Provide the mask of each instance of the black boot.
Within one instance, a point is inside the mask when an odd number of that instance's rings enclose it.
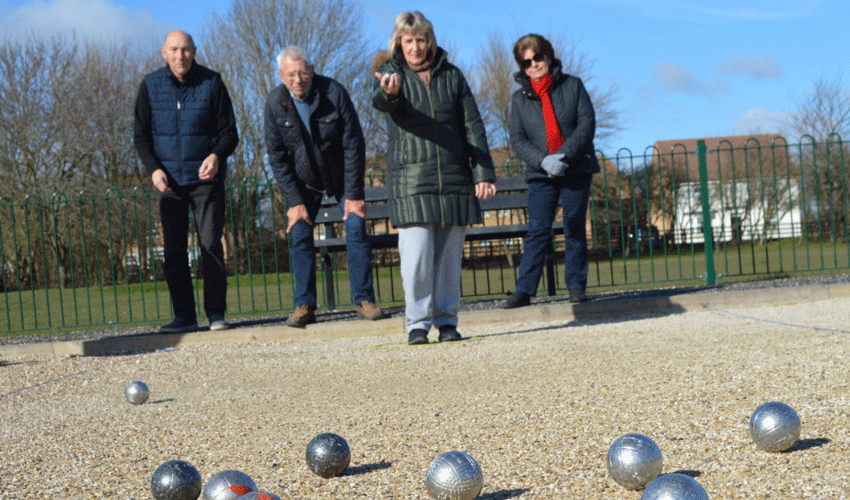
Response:
[[[515,291],[506,301],[505,305],[502,307],[505,309],[510,309],[528,306],[531,302],[530,301],[531,296],[519,291]]]
[[[428,344],[427,331],[423,329],[413,329],[409,334],[408,341],[408,345],[417,345]]]

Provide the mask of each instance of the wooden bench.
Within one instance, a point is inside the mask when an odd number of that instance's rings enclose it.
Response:
[[[315,240],[315,247],[321,256],[323,273],[325,277],[325,287],[328,310],[334,310],[336,306],[334,277],[331,254],[345,251],[345,238],[336,235],[334,224],[343,222],[338,200],[325,196],[314,224],[321,224],[322,237]],[[391,231],[389,219],[388,190],[386,186],[365,188],[365,200],[367,204],[367,224],[381,227],[366,236],[373,249],[388,248],[398,248],[398,233]],[[527,184],[522,176],[512,176],[496,179],[497,194],[486,200],[480,200],[482,212],[498,212],[502,211],[523,210],[527,209]],[[524,238],[527,231],[527,223],[496,225],[478,225],[467,228],[465,239],[469,241],[498,240],[514,238]],[[550,252],[546,260],[547,290],[550,297],[556,294],[554,259]],[[553,234],[563,234],[563,222],[558,220],[553,223]]]

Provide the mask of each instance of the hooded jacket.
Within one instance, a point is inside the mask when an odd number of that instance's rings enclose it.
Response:
[[[475,196],[475,183],[495,181],[495,171],[487,143],[484,126],[469,86],[458,68],[448,62],[446,52],[438,47],[431,73],[430,85],[426,86],[416,73],[404,62],[403,54],[398,53],[393,57],[387,51],[377,54],[372,68],[381,73],[395,72],[401,75],[400,95],[391,100],[378,85],[372,95],[374,108],[385,113],[388,126],[387,180],[390,200],[390,220],[394,226],[430,223],[458,225],[481,223],[480,207]]]
[[[562,73],[560,60],[556,59],[552,63],[552,81],[549,91],[557,121],[565,141],[556,153],[565,155],[564,160],[569,166],[566,175],[573,173],[596,173],[601,171],[595,152],[593,141],[596,126],[594,109],[590,98],[580,78]],[[515,73],[514,77],[520,88],[513,93],[510,114],[510,139],[513,150],[526,163],[526,181],[550,178],[541,166],[542,159],[549,154],[546,129],[541,102],[533,88],[528,77],[522,71]]]

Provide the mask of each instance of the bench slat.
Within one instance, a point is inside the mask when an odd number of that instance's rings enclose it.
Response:
[[[335,307],[334,278],[330,253],[345,251],[346,238],[335,236],[332,224],[342,222],[342,217],[337,200],[325,196],[322,201],[315,223],[324,225],[325,238],[315,240],[314,245],[322,256],[322,263],[325,274],[326,296],[330,310]],[[501,177],[496,180],[497,194],[486,200],[479,200],[483,212],[494,212],[527,208],[527,184],[522,176]],[[470,241],[495,240],[525,237],[528,225],[524,224],[480,225],[467,228],[465,240]],[[364,199],[368,203],[367,220],[374,221],[384,221],[385,227],[389,227],[390,208],[387,202],[389,193],[387,186],[369,186],[364,189]],[[398,233],[382,233],[365,236],[373,249],[398,248]],[[555,295],[554,268],[553,259],[549,256],[546,261],[549,295]],[[552,228],[554,234],[563,234],[563,222],[554,221]]]

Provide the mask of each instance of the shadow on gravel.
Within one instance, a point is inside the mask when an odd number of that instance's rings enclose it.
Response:
[[[561,329],[569,326],[572,322],[562,324],[528,329],[522,330],[515,330],[503,332],[487,334],[476,335],[476,337],[480,337],[482,338],[509,335],[525,334],[530,333]]]
[[[702,475],[702,471],[684,469],[682,470],[678,470],[673,472],[685,475],[696,479]]]
[[[82,355],[103,357],[132,355],[162,351],[169,352],[186,334],[161,334],[155,331],[123,336],[104,337],[99,339],[82,341]],[[132,350],[127,348],[128,339],[135,339]]]
[[[361,475],[392,467],[390,462],[383,461],[379,463],[377,463],[360,465],[355,467],[351,467],[347,468],[344,475],[347,476]]]
[[[149,404],[159,404],[171,402],[175,401],[175,399],[173,398],[168,398],[166,399],[162,399],[150,402]]]
[[[804,451],[813,448],[821,447],[831,442],[831,440],[826,438],[814,438],[808,439],[798,440],[792,447],[785,451],[785,453]]]
[[[500,500],[514,498],[521,496],[525,493],[530,491],[530,489],[524,488],[522,489],[506,490],[485,494],[478,497],[479,500]]]
[[[574,304],[572,308],[575,319],[582,322],[589,321],[596,323],[610,323],[626,321],[638,314],[644,317],[661,317],[686,313],[685,308],[673,302],[669,296],[650,297],[618,300],[592,301]]]
[[[12,366],[24,364],[34,364],[38,361],[31,360],[33,361],[20,361],[10,362],[8,361],[0,360],[0,367],[5,366]]]

